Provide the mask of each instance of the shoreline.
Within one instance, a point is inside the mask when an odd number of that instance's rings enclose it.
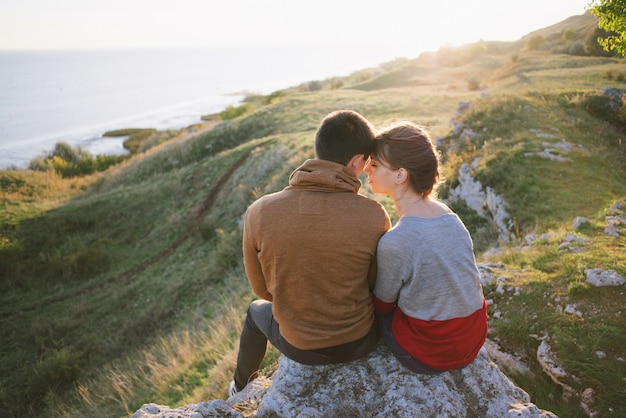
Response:
[[[127,122],[117,121],[112,121],[90,128],[65,134],[33,139],[22,143],[5,146],[0,145],[0,170],[6,171],[17,170],[28,170],[28,165],[34,158],[50,153],[58,142],[66,142],[75,147],[79,146],[91,153],[94,157],[98,155],[124,155],[131,152],[122,145],[129,136],[112,136],[104,134],[112,131],[134,129],[154,129],[158,131],[176,130],[181,131],[196,125],[204,125],[211,122],[202,119],[203,116],[217,114],[232,105],[239,105],[244,98],[243,94],[224,94],[196,100],[182,104],[173,105],[166,108],[126,118]],[[201,112],[199,107],[189,107],[189,103],[208,101],[212,101],[213,105],[207,105],[204,112]],[[221,104],[214,103],[218,97]]]

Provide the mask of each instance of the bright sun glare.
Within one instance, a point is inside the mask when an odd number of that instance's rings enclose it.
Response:
[[[21,1],[0,1],[0,49],[98,48],[297,43],[304,45],[314,43],[411,43],[430,50],[444,44],[458,45],[483,40],[513,41],[534,30],[557,23],[567,17],[584,13],[589,0],[529,0],[525,2],[507,2],[500,0],[445,0],[422,2],[411,0],[371,0],[349,1],[321,0],[306,3],[283,0],[234,0],[217,4],[200,0],[185,0],[177,3],[149,0],[95,0],[87,2],[79,0],[25,0]]]

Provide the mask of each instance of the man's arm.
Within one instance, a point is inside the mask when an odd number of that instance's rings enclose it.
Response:
[[[258,258],[258,249],[256,240],[254,237],[254,229],[247,212],[246,214],[244,223],[243,238],[243,244],[242,248],[245,271],[253,292],[260,298],[270,301],[273,299],[267,288],[261,265]]]

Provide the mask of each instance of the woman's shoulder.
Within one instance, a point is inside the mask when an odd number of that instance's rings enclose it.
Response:
[[[438,200],[432,200],[432,214],[435,216],[439,216],[449,214],[454,214],[454,212],[444,203]]]

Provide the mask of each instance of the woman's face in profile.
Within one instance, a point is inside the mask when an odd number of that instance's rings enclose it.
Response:
[[[368,177],[368,183],[373,193],[389,194],[391,190],[397,186],[396,182],[397,170],[392,169],[382,161],[371,157],[365,167],[363,171]]]

